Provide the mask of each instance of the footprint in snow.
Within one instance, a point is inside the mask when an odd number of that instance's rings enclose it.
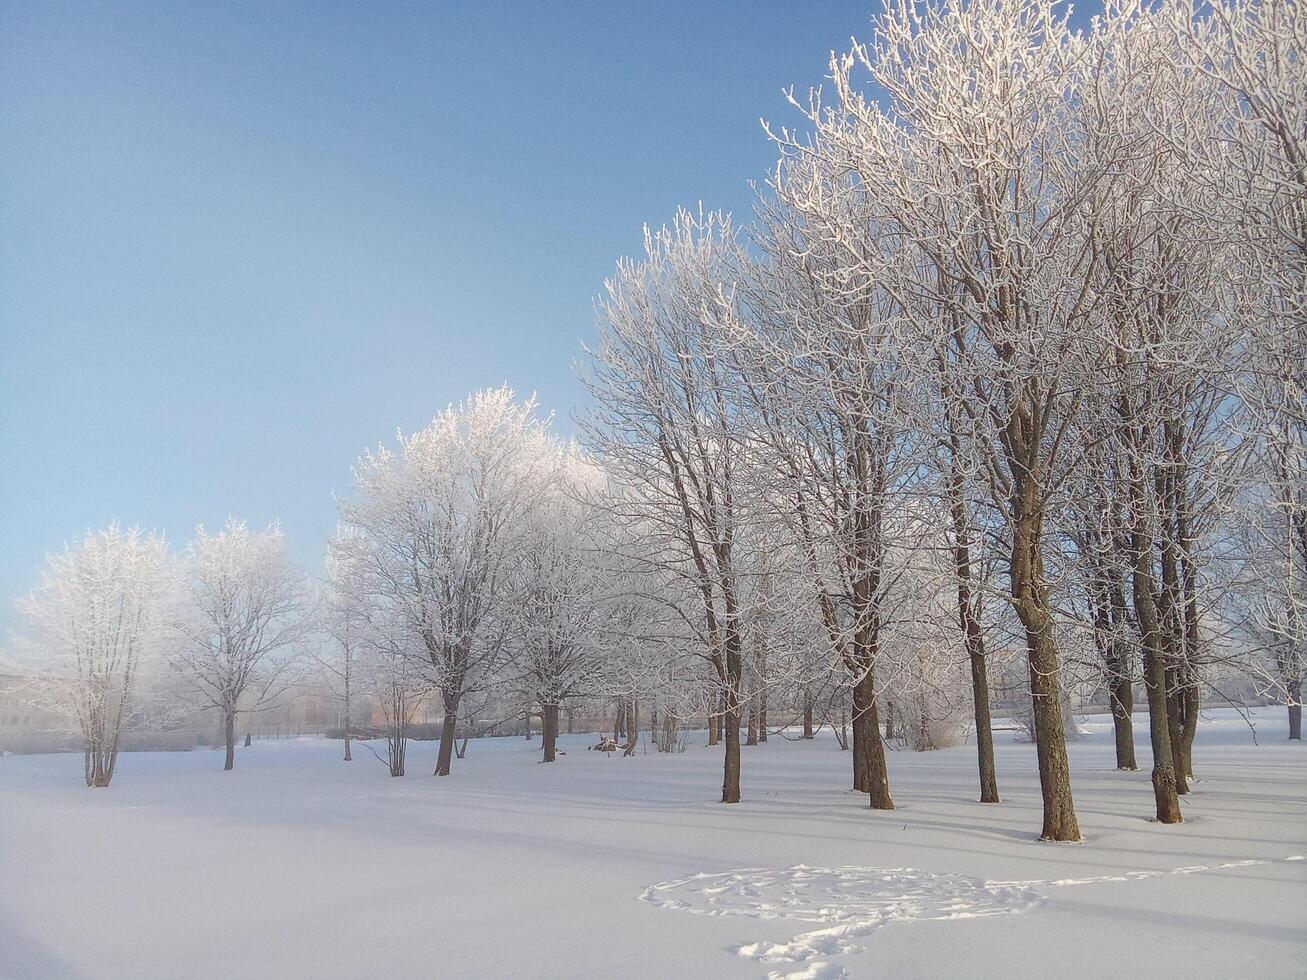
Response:
[[[1042,903],[1043,895],[1035,888],[1147,879],[1274,863],[1270,860],[1249,860],[1211,866],[1198,866],[1162,871],[1134,871],[1093,878],[1020,881],[988,881],[963,875],[907,869],[882,869],[852,866],[817,868],[800,865],[786,869],[750,868],[714,873],[700,873],[647,887],[639,898],[652,905],[701,915],[794,920],[817,926],[783,943],[760,941],[736,947],[737,955],[774,968],[768,975],[771,980],[831,980],[849,975],[842,967],[825,959],[862,950],[854,941],[894,922],[959,919],[1019,913]],[[1296,854],[1280,861],[1302,861]]]

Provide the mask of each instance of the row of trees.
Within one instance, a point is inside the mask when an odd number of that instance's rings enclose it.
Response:
[[[1266,673],[1288,702],[1292,737],[1300,738],[1307,528],[1304,496],[1307,239],[1307,17],[1291,3],[1111,2],[1086,33],[1070,29],[1067,8],[1038,0],[890,4],[868,41],[830,60],[831,93],[790,100],[806,117],[803,131],[770,130],[781,155],[744,234],[722,215],[681,212],[609,281],[587,375],[597,409],[586,424],[587,440],[648,531],[672,543],[663,564],[701,595],[701,640],[711,653],[728,721],[723,801],[739,800],[738,724],[748,621],[778,615],[786,593],[810,598],[831,658],[852,691],[855,783],[877,808],[892,808],[875,693],[881,672],[911,670],[917,644],[952,643],[967,652],[983,801],[997,801],[988,716],[986,649],[1020,641],[1026,653],[1047,840],[1078,840],[1064,724],[1068,658],[1094,663],[1111,692],[1121,768],[1134,768],[1131,682],[1141,676],[1147,694],[1156,818],[1178,823],[1203,685],[1231,656]],[[951,629],[939,617],[943,592],[952,592]]]
[[[66,650],[88,650],[77,682],[96,692],[83,731],[123,714],[133,641],[109,622],[168,623],[170,662],[225,715],[230,768],[236,712],[254,709],[288,677],[280,651],[307,644],[347,706],[363,694],[384,718],[391,773],[403,773],[406,733],[421,705],[438,698],[443,722],[436,774],[449,775],[462,739],[510,715],[539,711],[551,762],[562,709],[601,698],[633,733],[646,721],[669,750],[687,725],[724,743],[723,803],[741,800],[741,745],[793,722],[807,735],[827,720],[852,750],[852,782],[877,810],[894,808],[885,744],[890,728],[918,748],[941,744],[964,711],[976,735],[979,800],[997,804],[990,693],[1019,670],[1043,794],[1045,839],[1079,840],[1067,754],[1071,700],[1104,691],[1114,716],[1118,767],[1137,767],[1131,720],[1136,686],[1146,695],[1156,817],[1180,821],[1199,709],[1213,683],[1242,675],[1289,704],[1291,738],[1300,738],[1307,542],[1304,284],[1307,280],[1307,19],[1293,3],[1110,3],[1088,32],[1072,31],[1063,8],[1040,0],[892,3],[866,42],[832,58],[830,94],[790,99],[805,121],[800,131],[769,129],[780,153],[747,229],[703,209],[646,234],[643,257],[620,262],[598,304],[598,333],[581,366],[592,400],[573,445],[554,437],[534,405],[503,389],[481,392],[358,461],[316,601],[286,563],[279,536],[234,526],[190,546],[181,591],[107,558],[102,575],[122,586],[59,620],[57,599],[84,559],[77,549],[55,561],[28,611]],[[113,530],[82,545],[89,564],[97,547],[151,570],[168,564],[157,540]],[[184,595],[186,615],[160,613],[159,594]]]

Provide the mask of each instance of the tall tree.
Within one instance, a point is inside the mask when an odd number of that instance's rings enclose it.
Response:
[[[723,302],[731,303],[730,271],[740,267],[740,247],[728,217],[679,211],[671,227],[646,232],[643,260],[621,262],[598,304],[599,340],[589,351],[585,380],[596,408],[583,423],[586,444],[625,491],[626,506],[648,532],[667,544],[671,563],[700,603],[703,641],[721,699],[725,726],[722,803],[740,801],[740,709],[744,660],[740,577],[736,549],[744,518],[741,495],[746,449],[740,392],[729,380],[729,364],[718,327]]]
[[[547,421],[537,417],[535,398],[520,403],[510,388],[482,391],[438,414],[431,424],[410,436],[399,434],[397,452],[383,446],[362,456],[354,468],[354,496],[339,502],[342,524],[350,531],[347,541],[363,598],[413,634],[429,663],[432,678],[440,692],[444,714],[435,775],[444,776],[451,772],[460,706],[466,695],[488,681],[503,657],[511,571],[515,563],[548,459]]]

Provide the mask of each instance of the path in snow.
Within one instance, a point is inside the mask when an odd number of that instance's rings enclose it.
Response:
[[[844,968],[820,958],[862,951],[853,940],[894,922],[971,918],[1018,913],[1041,904],[1044,899],[1034,886],[1053,887],[1150,879],[1270,864],[1277,861],[1253,859],[1208,866],[1191,866],[1176,869],[1126,872],[1116,875],[1073,879],[1017,881],[990,881],[954,874],[939,874],[913,869],[885,869],[851,866],[820,868],[798,865],[785,869],[748,868],[716,873],[700,873],[648,887],[639,897],[652,905],[701,915],[793,920],[823,924],[784,943],[760,941],[735,948],[736,955],[769,965],[804,964],[797,969],[772,970],[768,980],[825,980],[847,976]],[[1278,859],[1287,862],[1304,861],[1301,855]]]

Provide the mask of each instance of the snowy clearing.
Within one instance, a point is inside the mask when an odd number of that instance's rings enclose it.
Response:
[[[665,976],[1041,976],[1150,976],[1288,977],[1304,975],[1307,952],[1307,752],[1285,742],[1284,709],[1257,711],[1258,747],[1234,712],[1208,712],[1198,735],[1196,790],[1183,802],[1186,823],[1168,828],[1151,821],[1149,774],[1114,772],[1110,720],[1090,721],[1090,738],[1071,746],[1075,796],[1087,840],[1078,846],[1037,843],[1041,807],[1032,747],[998,734],[1000,806],[973,803],[974,750],[891,754],[897,811],[874,813],[847,788],[849,757],[824,736],[810,743],[776,739],[745,752],[743,804],[719,804],[720,753],[695,743],[685,754],[614,758],[585,752],[592,735],[562,736],[564,755],[554,766],[537,765],[539,742],[505,738],[477,741],[447,780],[430,777],[436,745],[413,743],[407,777],[393,779],[365,750],[345,765],[337,742],[318,739],[261,742],[241,751],[235,772],[222,773],[220,752],[128,754],[110,790],[86,790],[77,755],[0,758],[0,976],[7,978]]]

